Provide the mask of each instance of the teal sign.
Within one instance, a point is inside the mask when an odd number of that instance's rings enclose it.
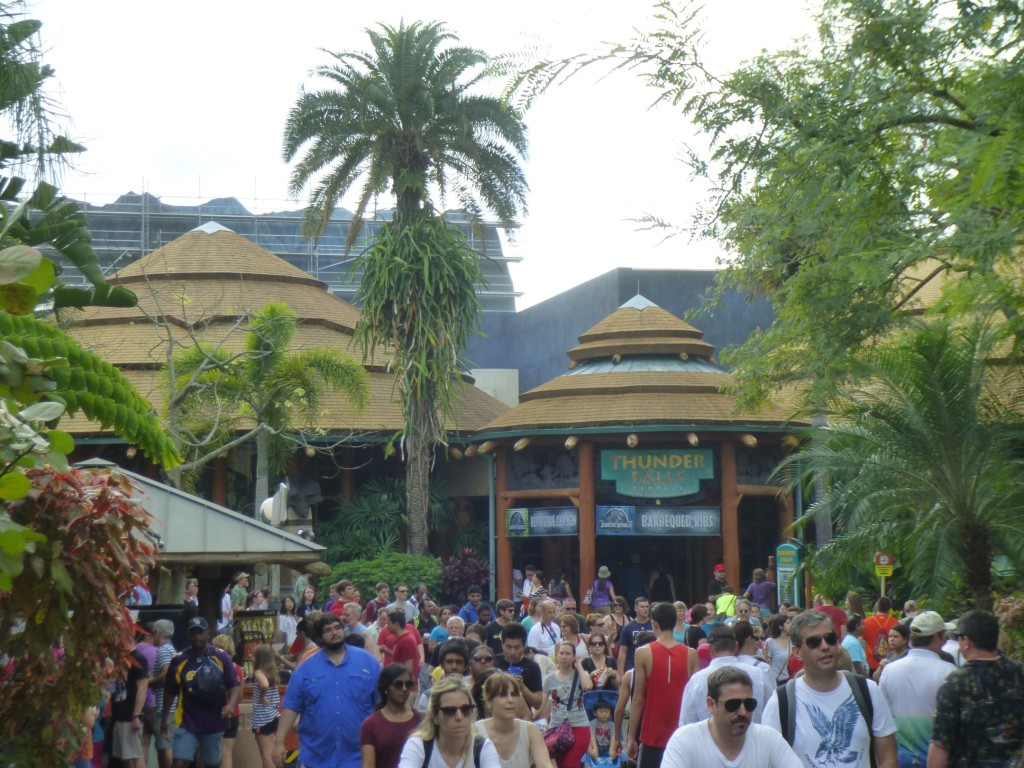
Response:
[[[597,535],[658,536],[719,536],[721,529],[721,512],[719,507],[676,507],[660,506],[604,505],[595,507],[596,521],[595,531]]]
[[[564,507],[530,509],[526,508],[515,508],[506,510],[506,536],[511,537],[577,536],[579,531],[579,514],[576,507]]]
[[[796,545],[785,543],[779,545],[776,550],[775,560],[776,564],[776,579],[779,603],[785,601],[797,605],[801,604],[801,592],[799,580],[796,576],[800,565],[800,554],[799,549]]]
[[[606,450],[601,452],[601,476],[603,480],[614,480],[617,493],[628,496],[646,498],[658,498],[682,496],[694,494],[700,490],[700,481],[714,478],[713,453],[711,449],[664,450],[660,449],[627,449],[623,450]]]

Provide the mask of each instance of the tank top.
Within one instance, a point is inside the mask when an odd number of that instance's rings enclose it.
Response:
[[[651,671],[646,682],[644,717],[641,725],[640,744],[663,749],[678,726],[683,690],[689,679],[688,662],[690,647],[679,644],[667,648],[659,642],[654,642],[649,645],[652,655]]]
[[[260,703],[262,699],[262,687],[255,682],[252,693],[252,704],[251,723],[254,728],[261,727],[270,723],[279,717],[280,692],[277,686],[270,686],[267,690],[267,704]]]
[[[499,762],[503,768],[530,768],[532,760],[526,721],[516,719],[518,734],[514,754],[507,760],[498,753]],[[490,739],[487,729],[481,723],[477,723],[477,731],[480,736]]]

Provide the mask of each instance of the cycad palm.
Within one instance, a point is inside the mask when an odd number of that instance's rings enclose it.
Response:
[[[445,225],[431,202],[432,190],[443,203],[449,196],[476,218],[486,210],[510,227],[525,204],[526,184],[520,163],[526,152],[526,133],[520,115],[503,99],[471,93],[482,81],[488,56],[477,50],[449,44],[456,38],[439,23],[368,29],[372,53],[334,52],[335,64],[315,69],[313,74],[329,81],[332,88],[302,94],[288,117],[283,153],[289,162],[303,152],[292,173],[291,190],[295,195],[313,183],[307,215],[308,232],[316,236],[324,230],[341,196],[356,187],[359,196],[347,244],[352,246],[371,199],[388,192],[396,198],[396,214],[356,263],[364,275],[355,298],[364,311],[356,335],[367,355],[379,344],[392,344],[404,416],[410,552],[417,555],[425,551],[430,448],[444,437],[445,417],[452,415],[460,382],[460,358],[480,310],[475,288],[484,282],[476,257],[461,234]]]
[[[1000,335],[984,323],[961,329],[941,323],[916,326],[904,341],[882,348],[865,367],[862,383],[811,404],[811,410],[828,415],[830,426],[814,435],[808,447],[791,456],[785,464],[813,476],[825,476],[828,489],[803,518],[809,522],[822,507],[830,513],[838,535],[818,553],[818,565],[851,572],[865,566],[876,551],[894,550],[899,562],[895,577],[915,595],[932,598],[939,607],[967,603],[986,608],[991,607],[992,561],[999,554],[1020,562],[1024,541],[1024,463],[1021,459],[1022,420],[1024,401],[1020,368],[995,361]]]
[[[343,392],[355,409],[362,409],[369,399],[368,378],[365,368],[347,354],[334,349],[311,349],[290,353],[288,349],[296,329],[296,318],[287,305],[270,302],[252,318],[245,341],[245,354],[229,361],[227,352],[192,348],[176,359],[176,372],[185,379],[200,365],[212,356],[223,356],[224,365],[203,375],[202,385],[184,403],[185,418],[194,434],[214,430],[226,441],[234,435],[240,419],[255,421],[257,461],[254,497],[257,506],[269,496],[269,473],[281,471],[292,451],[293,444],[285,435],[298,425],[312,425],[320,411],[324,395],[328,388]]]

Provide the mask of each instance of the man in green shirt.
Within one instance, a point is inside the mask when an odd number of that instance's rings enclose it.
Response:
[[[247,599],[250,580],[250,574],[243,571],[236,574],[234,578],[234,585],[231,591],[231,600],[233,613],[243,610]]]

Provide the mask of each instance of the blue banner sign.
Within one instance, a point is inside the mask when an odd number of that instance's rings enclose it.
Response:
[[[719,536],[721,531],[721,512],[719,507],[686,507],[614,505],[596,507],[596,535],[660,536]]]
[[[579,532],[579,513],[575,506],[563,507],[529,509],[527,508],[515,508],[506,510],[506,536],[511,537],[572,536],[577,536]]]

